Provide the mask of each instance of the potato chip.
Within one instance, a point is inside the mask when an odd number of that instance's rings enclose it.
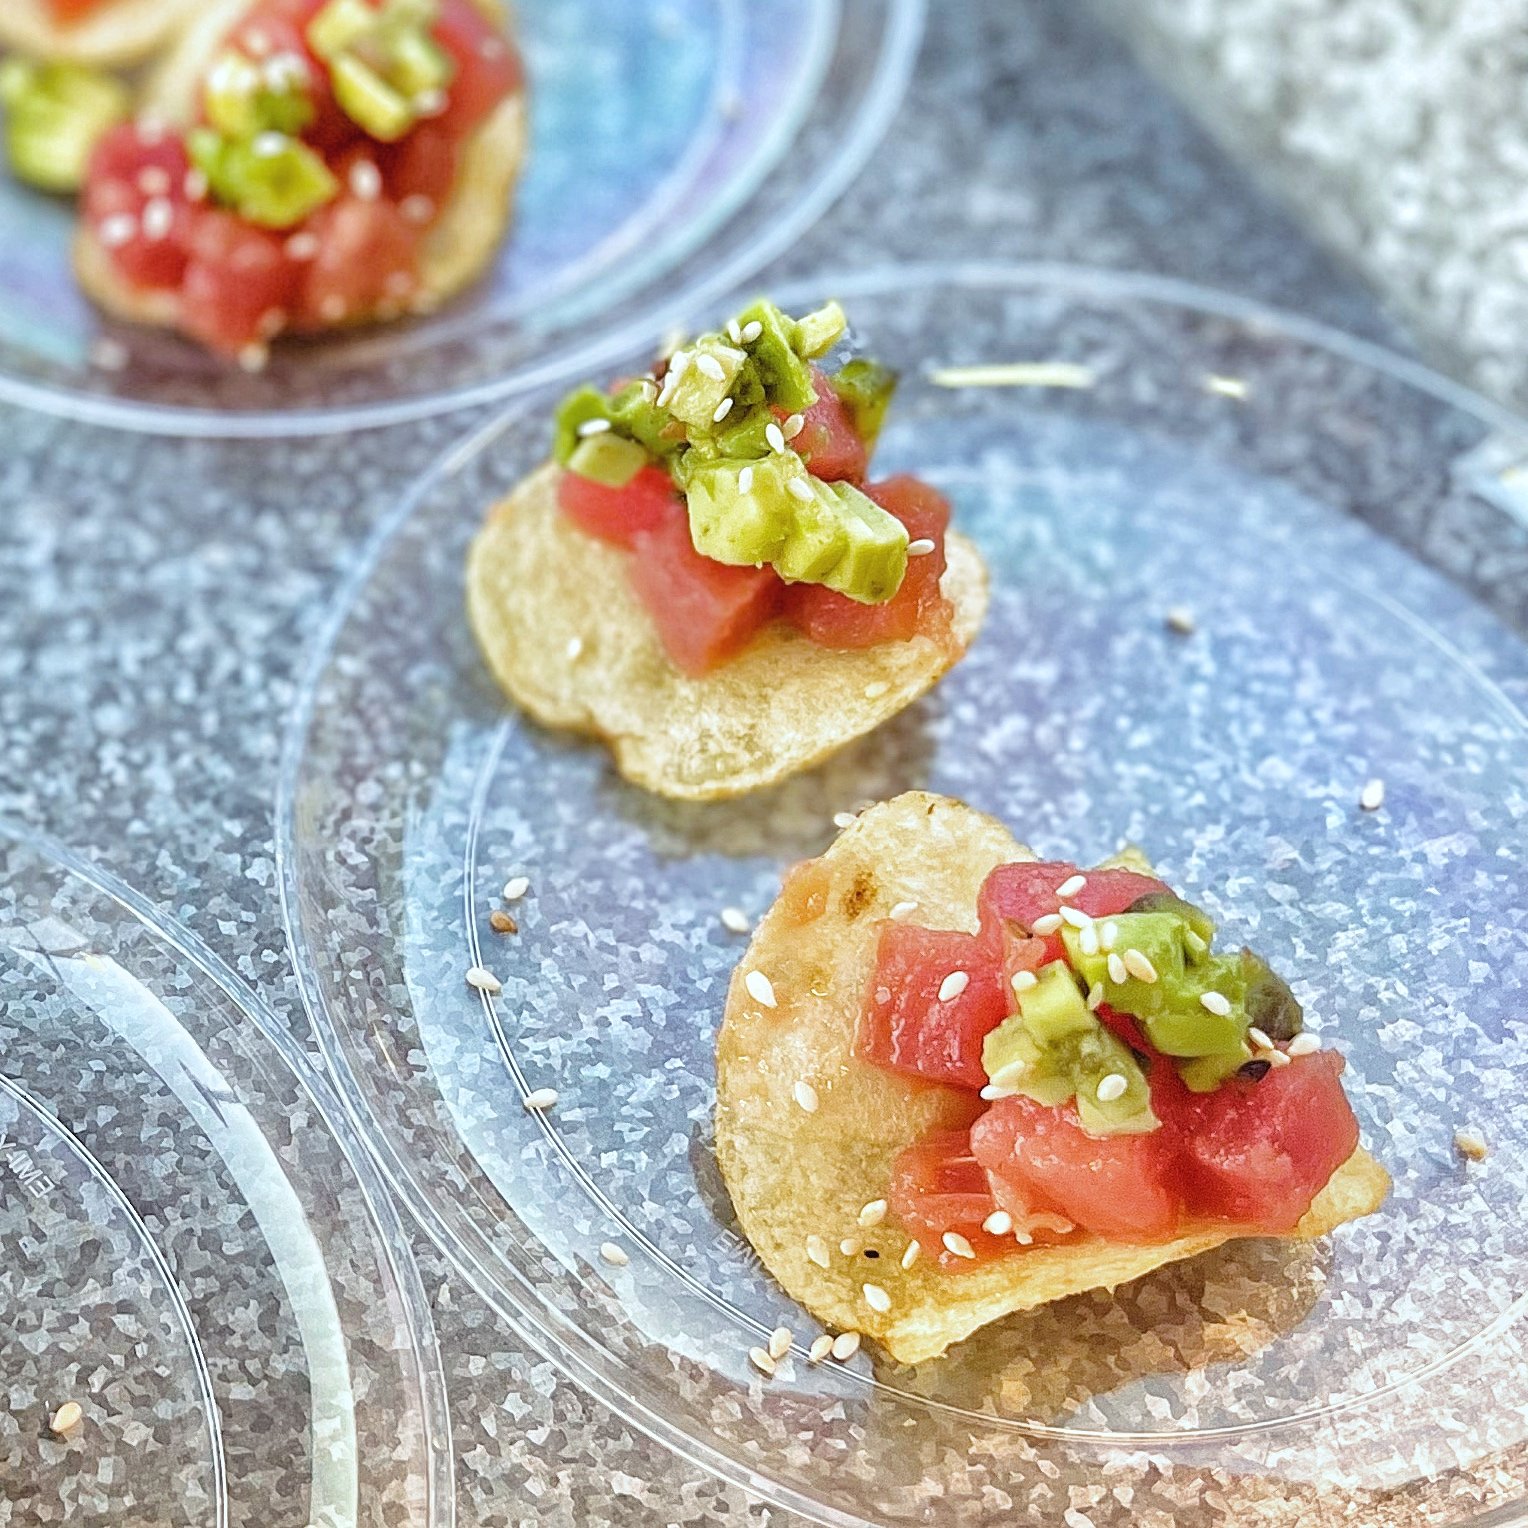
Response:
[[[526,149],[527,127],[525,92],[518,91],[501,103],[466,143],[451,200],[429,228],[421,245],[418,300],[426,308],[446,301],[480,276],[503,239]],[[196,122],[205,70],[250,0],[220,0],[184,37],[148,82],[142,108],[174,127],[187,127]],[[89,297],[112,315],[140,324],[167,327],[176,323],[179,302],[174,292],[135,288],[120,276],[87,222],[80,223],[73,254],[76,277]],[[473,1],[494,22],[504,21],[510,13],[498,0]],[[377,316],[363,311],[347,315],[332,327],[352,327],[373,322]]]
[[[895,1359],[912,1364],[934,1358],[987,1323],[1089,1289],[1115,1287],[1164,1264],[1212,1249],[1239,1233],[1211,1226],[1160,1245],[1121,1245],[1096,1238],[1020,1250],[967,1271],[946,1274],[929,1256],[901,1266],[910,1239],[890,1218],[867,1231],[858,1221],[864,1205],[884,1197],[896,1155],[934,1129],[966,1127],[978,1111],[969,1094],[901,1077],[856,1059],[852,1049],[863,996],[875,965],[879,924],[899,902],[917,903],[916,922],[975,931],[977,892],[992,867],[1031,856],[998,821],[949,798],[914,791],[865,811],[820,859],[798,867],[760,925],[731,983],[718,1046],[717,1153],[743,1232],[783,1287],[828,1327],[857,1330],[877,1340]],[[1360,1147],[1331,1179],[1293,1234],[1307,1240],[1378,1208],[1389,1186],[1385,1170]],[[749,989],[751,971],[767,977],[773,1008]],[[808,1253],[814,1237],[832,1250],[825,1270]],[[880,1256],[840,1253],[844,1237]],[[888,1296],[866,1300],[867,1282]],[[801,1084],[814,1108],[801,1107]]]
[[[942,590],[955,607],[950,641],[923,636],[857,651],[828,650],[781,622],[767,627],[738,655],[700,679],[683,675],[667,657],[653,623],[629,583],[625,552],[578,530],[556,504],[559,469],[549,463],[492,511],[473,546],[468,567],[468,608],[479,643],[505,691],[541,723],[597,736],[609,743],[621,772],[637,784],[668,797],[702,800],[737,796],[806,769],[914,703],[964,654],[986,614],[986,571],[972,543],[952,532]]]
[[[100,68],[124,68],[143,61],[168,44],[196,16],[203,0],[111,0],[97,11],[69,25],[59,25],[45,0],[4,0],[0,5],[0,46],[35,58],[70,62]]]

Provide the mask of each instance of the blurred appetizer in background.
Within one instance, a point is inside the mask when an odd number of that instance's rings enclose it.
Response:
[[[869,481],[869,464],[896,381],[891,371],[861,358],[827,371],[825,358],[845,333],[845,317],[836,303],[796,320],[762,300],[667,358],[654,372],[610,388],[580,387],[557,410],[553,459],[492,510],[471,551],[467,578],[470,620],[488,662],[506,692],[540,722],[607,740],[622,773],[644,788],[680,799],[724,798],[757,789],[808,767],[912,704],[963,656],[986,614],[986,570],[973,544],[948,529],[951,510],[937,491],[910,475]]]
[[[504,235],[525,147],[523,71],[498,0],[215,0],[148,81],[138,116],[107,131],[89,154],[75,254],[77,275],[88,294],[116,317],[176,329],[254,369],[264,363],[269,343],[283,333],[307,334],[431,310],[481,274]]]
[[[819,858],[794,868],[733,978],[718,1042],[717,1155],[744,1233],[784,1288],[830,1327],[874,1337],[894,1359],[913,1364],[935,1357],[993,1320],[1086,1290],[1113,1287],[1239,1236],[1314,1238],[1380,1207],[1389,1177],[1364,1148],[1342,1084],[1343,1058],[1315,1041],[1288,986],[1251,950],[1216,951],[1214,922],[1135,860],[1084,872],[1069,863],[1038,862],[995,820],[951,799],[915,791],[869,809]]]
[[[161,50],[203,10],[207,0],[4,0],[0,5],[0,46],[40,61],[60,61],[108,69],[128,68],[144,62]]]

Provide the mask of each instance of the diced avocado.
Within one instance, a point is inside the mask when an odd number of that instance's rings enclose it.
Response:
[[[842,482],[831,487],[850,513],[846,520],[847,547],[827,586],[861,603],[872,604],[886,602],[898,592],[906,575],[909,540],[903,524],[853,486]]]
[[[251,137],[265,130],[296,135],[312,121],[315,111],[300,61],[289,60],[291,67],[279,68],[277,58],[256,62],[235,49],[225,48],[209,66],[203,91],[203,107],[209,126],[226,137]]]
[[[1064,962],[1055,961],[1040,970],[1037,983],[1019,996],[1020,1011],[1025,1027],[1040,1046],[1050,1046],[1068,1037],[1092,1030],[1099,1022],[1089,1010],[1073,975]]]
[[[849,548],[849,524],[859,525],[857,518],[834,492],[837,485],[827,485],[803,472],[795,475],[812,487],[812,498],[794,502],[790,533],[773,559],[775,568],[785,579],[796,582],[810,582],[836,588],[834,575]]]
[[[567,466],[580,443],[579,427],[595,420],[607,420],[615,433],[637,442],[652,458],[661,459],[677,449],[679,442],[664,438],[663,433],[670,421],[666,413],[655,408],[653,388],[634,381],[624,385],[613,395],[587,385],[580,387],[564,397],[555,415],[553,457],[560,465]]]
[[[66,193],[78,190],[84,182],[90,154],[101,137],[128,114],[131,99],[125,87],[107,75],[72,64],[36,62],[13,54],[0,63],[0,100],[5,106],[6,153],[16,176],[24,182],[45,191]]]
[[[188,148],[194,164],[204,173],[214,198],[249,221],[266,228],[282,229],[294,226],[338,195],[339,184],[321,156],[298,139],[274,132],[261,133],[252,139],[227,139],[210,129],[196,129],[188,136]]]
[[[821,308],[806,315],[796,322],[796,352],[806,360],[821,358],[842,338],[848,326],[842,307],[835,301],[830,301]]]
[[[1059,1106],[1073,1096],[1075,1089],[1071,1076],[1055,1068],[1051,1053],[1041,1048],[1029,1032],[1022,1014],[1012,1014],[987,1035],[983,1044],[983,1066],[990,1080],[1046,1104]]]
[[[1157,979],[1149,983],[1129,974],[1123,982],[1113,982],[1108,975],[1108,955],[1101,951],[1090,954],[1082,952],[1080,931],[1065,925],[1061,932],[1070,960],[1091,988],[1102,981],[1106,984],[1108,1004],[1118,1011],[1129,1013],[1144,1021],[1171,1006],[1184,983],[1185,957],[1182,936],[1185,925],[1175,916],[1164,913],[1122,914],[1110,920],[1117,928],[1114,951],[1122,957],[1132,949],[1149,961]]]
[[[1214,921],[1206,912],[1171,892],[1152,892],[1139,898],[1128,907],[1128,913],[1165,912],[1180,918],[1207,948],[1212,943],[1216,929]],[[1191,948],[1190,953],[1204,953]]]
[[[580,440],[570,456],[567,468],[580,476],[613,488],[625,487],[649,461],[649,455],[639,443],[609,431]]]
[[[746,342],[750,358],[770,402],[787,413],[803,412],[816,401],[809,365],[798,350],[798,325],[772,303],[760,300],[736,317],[740,330],[746,332],[751,324],[758,323],[761,331],[757,338]]]
[[[785,487],[791,473],[783,457],[774,457],[755,462],[725,459],[708,462],[689,473],[686,492],[692,540],[697,552],[719,562],[734,565],[773,563],[794,528],[796,502]]]
[[[378,11],[365,0],[331,0],[314,15],[307,28],[307,40],[314,53],[327,62],[356,46],[373,35],[379,21]]]
[[[372,138],[389,143],[398,141],[412,129],[418,119],[412,101],[354,53],[342,53],[329,62],[330,78],[336,101],[347,116]]]
[[[1245,1009],[1248,1023],[1260,1029],[1274,1041],[1289,1041],[1303,1029],[1303,1011],[1288,985],[1253,950],[1243,947],[1240,957],[1241,972],[1245,991]]]
[[[775,421],[771,411],[764,408],[739,408],[732,410],[723,426],[719,427],[705,444],[715,455],[748,459],[765,457],[772,451],[766,433],[769,425]]]
[[[421,27],[411,27],[398,32],[389,42],[387,77],[390,83],[412,99],[431,91],[445,90],[455,77],[456,67],[454,58]]]
[[[748,357],[745,352],[713,336],[703,338],[684,354],[683,369],[669,396],[668,411],[694,432],[708,433],[715,429],[717,422],[715,415],[729,395]]]
[[[1145,1072],[1130,1048],[1099,1022],[1091,1033],[1077,1038],[1072,1065],[1076,1082],[1076,1108],[1083,1128],[1093,1135],[1146,1133],[1159,1127],[1160,1121],[1151,1108],[1150,1086]],[[1109,1078],[1122,1078],[1125,1086],[1117,1095],[1110,1090],[1119,1084],[1106,1084]]]
[[[892,369],[867,359],[855,359],[839,369],[830,379],[833,389],[848,412],[856,432],[864,442],[867,452],[873,452],[883,426],[886,414],[898,383],[898,374]]]

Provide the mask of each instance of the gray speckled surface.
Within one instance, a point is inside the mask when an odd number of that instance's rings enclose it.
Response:
[[[349,441],[243,446],[145,440],[8,412],[0,471],[0,808],[61,835],[193,925],[301,1031],[305,1025],[289,971],[274,887],[272,809],[281,726],[302,656],[362,539],[420,467],[471,421],[438,421]],[[782,271],[940,256],[1064,259],[1166,271],[1254,294],[1377,335],[1386,331],[1375,306],[1294,231],[1100,32],[1061,0],[963,2],[937,8],[912,95],[891,136],[841,205],[782,263]],[[677,1462],[513,1343],[420,1239],[419,1252],[448,1359],[461,1520],[464,1524],[631,1525],[786,1521]]]

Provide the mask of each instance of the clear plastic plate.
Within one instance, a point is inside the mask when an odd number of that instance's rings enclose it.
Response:
[[[894,270],[815,282],[792,300],[843,299],[864,347],[905,371],[878,465],[916,470],[944,488],[993,569],[994,608],[973,653],[925,702],[813,773],[738,803],[677,806],[623,784],[600,746],[530,726],[500,701],[462,619],[462,554],[483,511],[544,455],[549,394],[450,453],[407,497],[340,604],[300,698],[289,741],[279,832],[288,927],[306,1000],[346,1098],[400,1194],[486,1298],[565,1370],[676,1450],[765,1497],[827,1524],[1492,1522],[1517,1510],[1528,1474],[1528,1102],[1520,1081],[1528,965],[1528,736],[1528,537],[1521,495],[1528,431],[1420,367],[1305,323],[1161,281],[1072,271],[974,267]],[[802,1361],[816,1327],[773,1283],[739,1235],[712,1155],[713,1035],[742,939],[720,925],[721,908],[765,909],[786,866],[830,842],[834,813],[912,786],[946,791],[1000,815],[1040,851],[1090,861],[1133,839],[1181,886],[1290,976],[1324,1040],[1343,1049],[1365,1139],[1396,1179],[1382,1212],[1304,1249],[1259,1239],[1010,1321],[913,1371],[866,1351],[847,1366]],[[779,1321],[796,1333],[796,1356],[766,1385],[744,1356]],[[530,877],[514,936],[487,926],[507,876]],[[1467,1127],[1486,1135],[1490,1158],[1469,1164],[1452,1142]],[[543,1085],[560,1091],[555,1111],[530,1115],[521,1099]],[[463,982],[479,962],[503,979],[492,999]],[[1379,811],[1358,804],[1373,778],[1387,786]],[[1165,621],[1174,606],[1193,611],[1192,635]]]
[[[0,173],[0,397],[90,420],[169,433],[260,436],[337,430],[433,413],[520,391],[618,353],[683,311],[683,298],[724,290],[790,247],[847,183],[877,142],[901,98],[921,34],[924,0],[603,0],[527,0],[517,8],[530,85],[531,143],[510,235],[486,279],[429,319],[277,347],[270,367],[253,377],[172,335],[104,321],[78,291],[69,266],[72,207],[28,191]]]
[[[237,1528],[442,1528],[453,1521],[451,1458],[444,1385],[430,1314],[399,1218],[317,1068],[233,975],[183,931],[164,926],[126,889],[0,824],[0,1519],[33,1528]],[[71,1401],[81,1410],[80,1425],[60,1436],[52,1424]]]

